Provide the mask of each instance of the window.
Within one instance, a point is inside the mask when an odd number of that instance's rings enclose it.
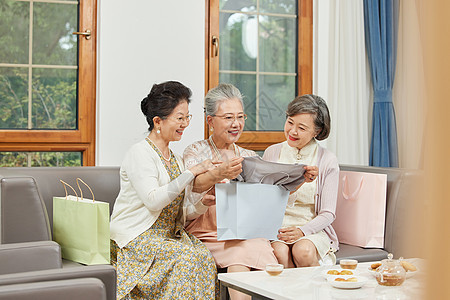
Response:
[[[1,0],[0,5],[0,166],[42,166],[95,165],[95,106],[96,16],[96,0],[79,1],[61,0]],[[72,32],[89,33],[86,35],[76,35]]]
[[[312,93],[312,0],[210,0],[207,9],[207,21],[206,74],[206,91],[221,82],[229,82],[238,87],[244,95],[245,110],[249,117],[239,142],[241,146],[255,150],[263,150],[270,145],[284,140],[283,129],[287,104],[298,94]],[[206,129],[205,136],[209,134]]]

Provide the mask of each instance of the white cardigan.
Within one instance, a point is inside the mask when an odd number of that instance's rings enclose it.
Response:
[[[193,173],[188,170],[184,170],[184,165],[180,156],[175,154],[178,164],[182,173],[175,180],[171,181],[166,169],[156,151],[149,144],[144,140],[132,146],[125,156],[124,160],[120,169],[120,192],[115,202],[111,217],[110,228],[111,239],[115,241],[120,249],[151,227],[156,221],[164,207],[170,204],[186,187],[194,178]],[[183,213],[181,222],[184,224],[187,219],[193,219],[204,213],[207,209],[200,200],[195,206],[185,198],[183,205]]]

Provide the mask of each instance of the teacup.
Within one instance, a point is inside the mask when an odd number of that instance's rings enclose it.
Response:
[[[358,262],[357,260],[351,259],[345,259],[347,260],[342,260],[340,261],[340,265],[342,269],[356,269]]]
[[[265,270],[268,274],[272,276],[276,276],[282,273],[284,268],[285,267],[281,264],[267,264]]]

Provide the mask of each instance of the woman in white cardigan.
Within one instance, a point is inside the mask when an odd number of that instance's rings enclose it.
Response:
[[[295,98],[288,106],[284,131],[287,141],[273,145],[266,149],[263,159],[274,162],[300,164],[318,167],[318,176],[311,174],[305,174],[314,182],[307,182],[299,189],[289,197],[289,202],[281,228],[279,229],[278,240],[271,243],[278,261],[286,267],[297,267],[316,266],[320,264],[334,264],[336,259],[334,253],[338,248],[338,242],[336,234],[330,223],[334,222],[339,178],[339,168],[337,159],[334,154],[318,145],[317,140],[323,140],[328,137],[330,130],[330,120],[328,108],[324,100],[316,95],[305,95]]]
[[[185,221],[196,217],[205,212],[210,202],[205,198],[194,206],[184,198],[184,189],[195,177],[213,167],[210,160],[185,170],[182,158],[169,150],[169,142],[180,140],[184,130],[189,124],[191,117],[188,109],[191,93],[190,89],[178,82],[169,81],[153,86],[148,96],[141,101],[141,109],[147,120],[150,132],[146,139],[132,146],[126,155],[120,170],[121,189],[114,206],[110,224],[111,234],[111,260],[117,271],[117,299],[213,299],[218,297],[216,285],[217,277],[214,259],[206,247],[195,237],[184,230]]]

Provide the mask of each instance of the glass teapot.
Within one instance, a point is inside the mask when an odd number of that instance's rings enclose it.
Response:
[[[376,274],[376,278],[377,282],[381,285],[388,286],[399,286],[405,281],[406,277],[406,272],[401,264],[402,257],[398,260],[393,259],[393,254],[389,253],[387,259],[382,260],[382,264],[378,269]]]

